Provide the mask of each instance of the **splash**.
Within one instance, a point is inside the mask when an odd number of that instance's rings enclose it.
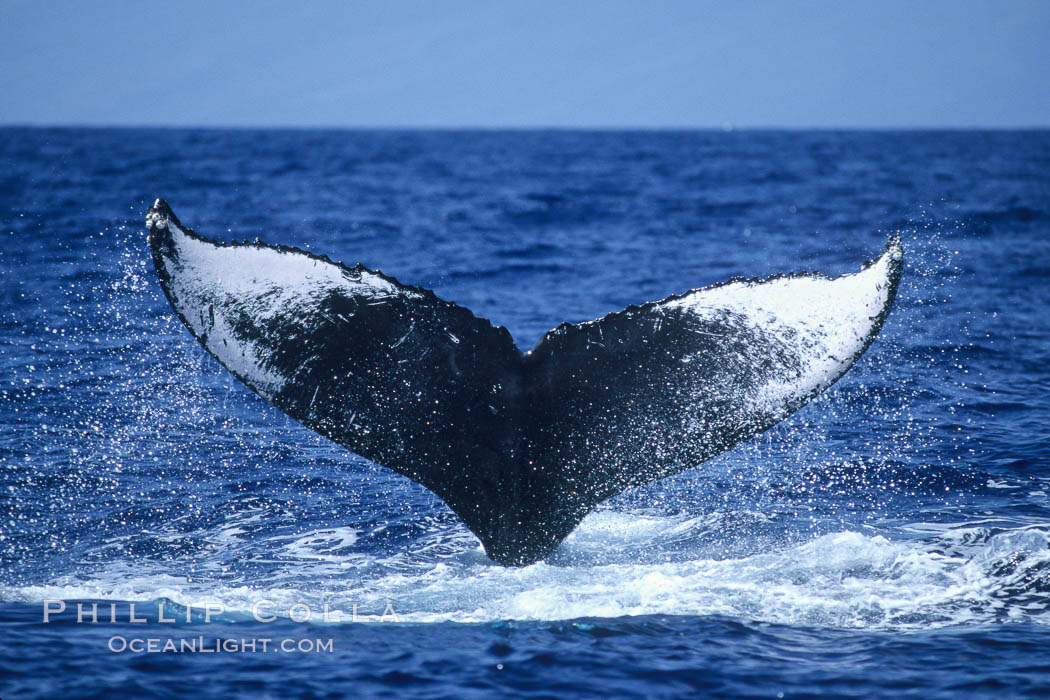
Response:
[[[698,539],[719,520],[656,517],[606,511],[590,515],[551,560],[520,568],[493,566],[462,529],[430,531],[413,554],[378,556],[358,546],[360,531],[350,528],[319,529],[294,537],[273,537],[248,545],[239,526],[229,524],[207,535],[219,548],[242,556],[267,552],[281,564],[264,580],[236,585],[211,577],[194,580],[151,569],[148,564],[120,560],[105,572],[86,577],[68,576],[48,585],[0,588],[0,600],[38,603],[46,600],[169,601],[179,607],[221,604],[228,619],[250,618],[264,604],[268,613],[287,617],[294,606],[307,606],[318,623],[323,609],[340,622],[375,621],[389,605],[401,621],[421,623],[484,623],[509,620],[546,621],[650,615],[725,616],[779,624],[852,629],[914,629],[1018,620],[1050,623],[1046,593],[1050,590],[1050,530],[1040,526],[999,527],[977,523],[957,528],[918,523],[910,528],[926,536],[900,539],[849,531],[830,533],[794,546],[729,559],[700,555],[669,561],[642,561],[645,552],[680,537]]]

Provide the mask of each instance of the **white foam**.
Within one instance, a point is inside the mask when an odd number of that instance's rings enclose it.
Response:
[[[938,533],[930,538],[897,540],[851,531],[823,535],[797,545],[774,547],[749,556],[725,556],[698,548],[685,558],[642,557],[638,555],[686,532],[694,538],[719,526],[705,519],[604,511],[588,517],[552,559],[521,568],[502,568],[486,559],[473,539],[459,525],[430,534],[429,551],[383,556],[369,552],[359,531],[346,528],[323,529],[294,536],[280,536],[254,543],[258,552],[271,552],[280,566],[264,577],[219,576],[210,580],[189,580],[150,561],[122,561],[88,579],[62,578],[45,585],[0,588],[1,600],[37,602],[50,599],[94,599],[132,601],[171,600],[182,605],[221,602],[232,616],[248,616],[259,600],[280,617],[295,604],[306,604],[319,622],[325,606],[344,621],[378,620],[389,604],[402,621],[479,623],[500,620],[558,620],[646,615],[722,615],[750,621],[857,629],[916,629],[993,621],[1004,615],[1050,624],[1047,571],[1050,566],[1050,534],[1032,527],[998,531],[981,527],[915,528]],[[244,543],[224,539],[212,556],[245,557]],[[599,546],[606,552],[603,558],[593,556]]]

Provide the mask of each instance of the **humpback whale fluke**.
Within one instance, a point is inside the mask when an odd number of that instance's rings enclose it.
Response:
[[[146,216],[152,255],[164,292],[179,317],[208,352],[249,387],[301,423],[362,456],[417,481],[441,497],[480,539],[489,557],[504,565],[524,565],[549,554],[595,505],[617,493],[690,468],[773,426],[839,379],[871,344],[890,310],[902,270],[903,249],[897,236],[859,272],[832,279],[818,274],[732,280],[620,311],[591,322],[561,325],[545,335],[530,352],[521,353],[507,330],[427,291],[358,265],[350,267],[302,250],[263,243],[217,244],[181,224],[164,200],[157,200]]]

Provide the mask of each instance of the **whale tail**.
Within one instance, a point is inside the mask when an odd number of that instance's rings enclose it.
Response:
[[[588,323],[559,325],[523,354],[507,330],[433,294],[359,265],[350,267],[299,249],[261,243],[217,244],[181,224],[165,201],[158,199],[146,216],[150,247],[162,288],[176,313],[207,351],[251,389],[301,423],[354,452],[417,481],[444,500],[481,541],[490,558],[507,565],[528,564],[550,553],[594,506],[618,492],[686,470],[773,426],[839,379],[871,344],[892,307],[902,268],[901,240],[892,237],[882,254],[858,272],[833,279],[816,274],[733,280],[620,311]]]

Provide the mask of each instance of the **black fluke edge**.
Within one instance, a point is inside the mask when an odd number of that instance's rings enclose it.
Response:
[[[597,504],[621,491],[686,470],[773,426],[836,381],[871,344],[891,308],[901,274],[903,253],[899,239],[891,239],[881,257],[864,268],[884,262],[871,282],[871,300],[858,315],[848,356],[816,356],[825,333],[845,331],[815,311],[813,318],[769,327],[749,313],[748,294],[777,281],[822,280],[834,296],[837,281],[818,275],[784,275],[762,280],[735,280],[619,311],[587,324],[563,324],[545,335],[531,351],[521,353],[508,332],[423,288],[409,286],[359,265],[350,267],[298,249],[261,243],[218,244],[183,226],[164,200],[158,198],[147,214],[150,247],[161,285],[172,307],[205,349],[253,390],[304,425],[360,455],[415,480],[440,496],[478,537],[490,558],[504,565],[525,565],[548,555]],[[734,307],[688,302],[733,285]],[[805,373],[810,366],[828,367],[822,374]]]

